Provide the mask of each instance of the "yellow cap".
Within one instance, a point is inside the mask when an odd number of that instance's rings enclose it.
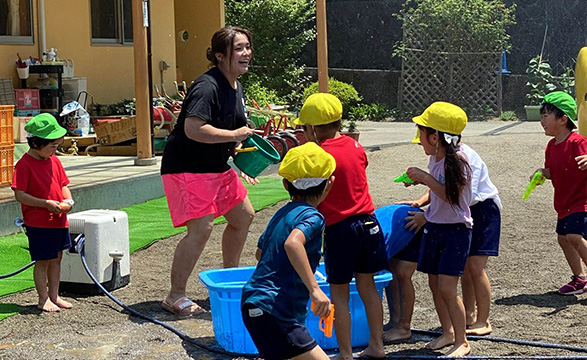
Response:
[[[304,103],[300,112],[299,118],[292,121],[296,125],[323,125],[331,123],[341,119],[343,109],[340,100],[334,95],[327,93],[316,93],[309,96]]]
[[[300,146],[295,147],[289,150],[280,165],[278,173],[283,177],[294,185],[297,189],[306,189],[310,187],[318,185],[326,179],[330,178],[336,167],[335,158],[313,142],[308,142]],[[303,179],[303,181],[298,180]]]
[[[467,116],[463,109],[456,105],[445,102],[434,102],[420,115],[415,117],[412,119],[416,124],[427,127],[446,133],[454,135],[460,135],[466,126],[467,122]],[[415,143],[420,143],[420,132],[418,128],[417,136],[411,141]]]

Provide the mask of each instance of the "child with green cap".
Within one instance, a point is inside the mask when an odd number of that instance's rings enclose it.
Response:
[[[29,134],[27,139],[30,148],[17,163],[15,167],[12,185],[16,200],[21,203],[25,231],[28,238],[30,255],[35,262],[33,275],[35,286],[39,299],[37,307],[45,312],[57,312],[61,309],[68,309],[72,307],[71,303],[61,298],[58,293],[59,286],[62,251],[71,247],[71,241],[66,214],[72,209],[73,202],[71,193],[68,187],[69,180],[60,161],[55,155],[57,148],[63,141],[66,130],[60,126],[52,115],[44,113],[34,117],[25,124],[25,129]]]
[[[573,274],[569,283],[563,286],[557,291],[561,294],[566,295],[580,294],[587,291],[587,277],[581,260],[587,264],[587,171],[582,171],[580,159],[584,159],[587,154],[587,139],[573,130],[576,129],[577,106],[574,98],[562,91],[556,91],[546,95],[541,108],[541,123],[546,135],[554,138],[549,141],[545,151],[545,163],[544,168],[538,169],[544,177],[551,180],[554,188],[554,206],[558,216],[556,231],[559,243]]]
[[[322,235],[324,228],[324,218],[316,208],[325,197],[332,186],[334,178],[332,174],[336,167],[334,158],[314,143],[308,143],[288,150],[279,168],[279,173],[283,178],[284,186],[289,193],[292,201],[287,204],[275,213],[258,241],[257,258],[259,262],[252,276],[243,288],[241,303],[243,321],[263,359],[329,359],[309,333],[307,328],[303,325],[308,311],[307,306],[310,297],[315,304],[314,311],[315,316],[328,316],[330,312],[330,300],[319,287],[314,275],[321,256]]]

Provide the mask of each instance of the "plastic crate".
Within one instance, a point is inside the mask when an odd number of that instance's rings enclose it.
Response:
[[[13,117],[14,107],[13,105],[0,105],[0,146],[13,145],[14,141]]]
[[[11,105],[15,104],[15,100],[14,95],[15,95],[12,81],[12,78],[0,78],[0,105]]]
[[[14,144],[6,146],[0,146],[0,186],[11,185],[13,177],[14,169]]]
[[[35,110],[40,108],[40,96],[39,89],[14,89],[15,93],[16,107],[20,110],[31,109]]]
[[[255,267],[237,267],[239,268],[217,269],[203,271],[199,275],[201,282],[208,288],[215,337],[220,346],[228,351],[246,354],[257,354],[258,352],[243,322],[241,312],[241,295],[243,286],[253,273]],[[351,312],[351,342],[353,347],[367,346],[369,341],[369,330],[364,307],[357,290],[354,278],[350,285],[350,295],[349,308]],[[318,327],[319,318],[308,312],[305,324],[308,328],[309,332],[323,349],[334,349],[338,347],[335,330],[331,338],[326,337]],[[375,276],[375,284],[381,298],[383,289],[392,279],[391,273],[385,271]],[[326,295],[330,295],[330,288],[325,277],[324,265],[320,264],[315,275],[317,282]],[[310,300],[307,307],[310,308]]]
[[[38,109],[20,109],[15,111],[15,116],[28,117],[32,117],[40,114],[42,110]]]

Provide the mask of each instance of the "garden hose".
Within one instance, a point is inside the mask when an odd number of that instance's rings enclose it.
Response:
[[[13,272],[6,274],[0,275],[0,279],[3,279],[11,277],[20,273],[24,271],[35,264],[35,261],[32,261],[32,262],[17,270]]]

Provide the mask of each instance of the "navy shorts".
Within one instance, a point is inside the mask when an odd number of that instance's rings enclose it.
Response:
[[[42,228],[27,226],[25,224],[24,228],[28,239],[30,256],[32,260],[46,260],[57,259],[60,251],[71,247],[71,240],[69,228]]]
[[[324,237],[325,248],[324,253],[327,281],[331,284],[346,284],[351,282],[355,272],[368,274],[378,272],[388,268],[388,263],[384,237],[377,219],[374,214],[359,214],[348,218],[331,226],[326,226]]]
[[[493,199],[488,199],[470,207],[473,224],[471,244],[469,256],[477,255],[494,256],[498,257],[501,225],[501,217],[499,208]]]
[[[423,226],[414,236],[412,240],[399,252],[392,257],[401,261],[412,262],[416,263],[418,261],[424,228]]]
[[[245,303],[242,308],[242,315],[244,324],[257,348],[262,358],[270,360],[274,359],[278,360],[291,358],[306,353],[318,345],[309,333],[307,328],[300,323],[283,321],[249,303]]]
[[[425,226],[420,253],[418,261],[418,271],[434,275],[462,276],[469,252],[471,241],[472,231],[463,224],[439,224],[428,222]]]
[[[557,221],[556,233],[559,235],[576,234],[582,234],[583,238],[587,239],[587,212],[580,212],[578,213],[574,213],[563,218]]]

